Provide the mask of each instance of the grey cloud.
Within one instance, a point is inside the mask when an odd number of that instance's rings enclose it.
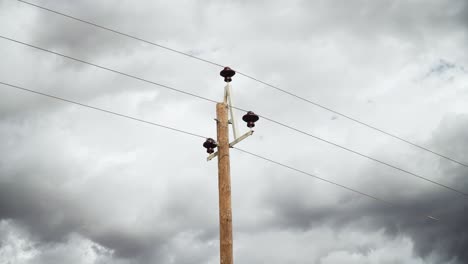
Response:
[[[110,144],[106,156],[108,160],[94,160],[95,150],[87,149],[86,153],[92,157],[77,157],[70,159],[69,153],[70,149],[80,149],[79,145],[68,145],[69,150],[64,142],[74,142],[73,132],[68,137],[62,132],[47,130],[43,135],[29,135],[27,140],[20,135],[15,142],[11,136],[9,142],[2,142],[2,151],[17,150],[24,144],[35,149],[10,158],[9,162],[0,163],[2,171],[1,183],[0,219],[11,219],[16,223],[26,226],[30,233],[36,237],[40,244],[58,244],[67,243],[67,237],[72,233],[76,233],[114,252],[116,258],[142,263],[159,260],[164,262],[173,257],[183,263],[184,256],[178,257],[176,252],[183,252],[185,248],[178,248],[178,235],[187,232],[193,232],[194,236],[188,236],[198,246],[210,243],[216,233],[216,225],[215,200],[211,198],[213,192],[202,189],[193,190],[190,184],[201,179],[184,180],[188,185],[185,190],[175,186],[168,186],[163,183],[164,174],[141,170],[146,166],[157,167],[164,165],[157,162],[162,157],[144,154],[138,161],[139,173],[130,171],[121,164],[93,175],[95,170],[122,155],[113,153],[112,146],[115,142],[111,135],[106,136]],[[155,149],[171,149],[169,145],[149,142],[142,137],[145,145]],[[126,144],[127,151],[135,151],[131,143],[119,142],[118,150]],[[190,193],[197,196],[197,200],[188,203],[184,193]],[[192,259],[202,259],[211,257],[211,250],[202,256],[194,255]],[[49,147],[55,140],[62,142],[63,146],[57,148]],[[181,200],[171,199],[164,194],[167,190],[174,196],[182,197]],[[2,132],[11,135],[14,129],[11,125],[9,130],[2,128]],[[143,199],[133,195],[133,191],[145,193]],[[162,143],[165,137],[156,131],[149,129],[148,133],[162,136]],[[151,187],[145,187],[145,178],[153,182]],[[167,168],[178,174],[183,175],[168,164]],[[141,181],[141,186],[135,186],[132,180]],[[28,155],[35,155],[37,159],[29,160]],[[106,134],[116,129],[108,127]],[[96,129],[90,133],[97,134],[102,133]],[[178,143],[184,144],[184,138],[178,139]],[[89,169],[79,169],[86,164]],[[130,218],[130,223],[120,220]],[[100,144],[105,143],[98,136]],[[88,116],[86,123],[93,119]],[[44,134],[54,134],[47,138]],[[76,184],[77,188],[68,188]],[[70,129],[63,125],[65,131]]]
[[[410,139],[426,138],[445,113],[465,111],[464,76],[454,71],[457,82],[449,84],[436,75],[414,83],[442,60],[461,66],[466,66],[465,40],[457,34],[466,30],[466,2],[448,2],[358,1],[353,3],[332,1],[212,1],[205,3],[186,1],[169,4],[165,1],[136,4],[132,1],[38,1],[37,3],[222,63],[228,63],[246,72]],[[69,255],[78,263],[218,263],[218,244],[216,162],[206,163],[201,139],[193,139],[141,124],[42,99],[27,99],[24,94],[1,88],[0,101],[0,186],[0,219],[10,219],[9,230],[25,229],[25,241],[33,241],[39,255],[29,263],[71,262]],[[464,200],[354,157],[309,138],[260,120],[254,136],[241,143],[242,147],[294,165],[401,204],[393,208],[275,168],[233,151],[232,174],[236,259],[241,262],[298,263],[311,262],[326,264],[348,258],[357,263],[440,263],[457,255],[461,264],[466,258],[463,247]],[[145,119],[210,136],[215,136],[213,105],[37,51],[1,42],[0,79]],[[19,3],[2,1],[1,22],[19,21],[2,28],[2,34],[23,39],[113,68],[214,99],[222,99],[223,85],[218,68],[108,33]],[[328,114],[237,75],[233,83],[235,104],[274,118],[360,151],[384,158],[466,190],[465,172],[450,164],[409,148],[405,148],[341,118],[331,121]],[[460,116],[446,119],[428,142],[436,149],[466,161],[466,118]],[[0,251],[16,243],[1,239]],[[81,247],[92,256],[99,255],[94,261],[82,255]],[[441,219],[438,223],[424,217],[425,213]]]
[[[198,16],[189,11],[193,8],[198,8],[197,4],[187,1],[183,3],[184,7],[179,9],[179,5],[168,5],[162,1],[143,4],[136,4],[131,1],[122,1],[117,3],[112,1],[88,1],[72,2],[55,1],[44,3],[39,1],[34,3],[48,7],[81,19],[128,34],[164,44],[168,41],[168,36],[173,37],[172,33],[176,31],[182,39],[192,37]],[[37,18],[37,24],[41,26],[32,31],[34,42],[46,47],[50,47],[62,50],[66,53],[86,59],[104,56],[128,56],[147,45],[135,40],[77,21],[43,10],[36,9],[25,4],[19,4],[26,8],[36,10]],[[105,11],[112,4],[111,12]],[[178,23],[174,23],[174,18],[178,19]],[[157,18],[156,23],[153,18]],[[174,12],[177,16],[173,17]]]
[[[117,56],[131,53],[132,49],[138,45],[133,41],[80,22],[43,10],[21,3],[17,3],[23,8],[36,10],[38,28],[31,30],[33,34],[32,41],[42,47],[60,50],[67,55],[79,57],[83,59],[96,58],[96,56],[111,55]],[[99,24],[105,22],[111,25],[116,22],[122,19],[122,5],[118,4],[114,10],[120,12],[114,12],[103,15],[97,13],[99,9],[95,8],[90,2],[72,2],[54,1],[53,5],[58,10],[66,9],[75,11],[75,16],[79,18],[86,16],[89,20],[94,21]],[[44,3],[36,2],[40,5]],[[74,66],[80,66],[79,63]]]
[[[466,249],[468,245],[468,235],[466,227],[468,204],[465,197],[437,187],[420,192],[416,188],[425,183],[413,183],[405,177],[395,177],[390,172],[391,179],[387,178],[376,169],[369,169],[361,173],[361,189],[393,202],[397,206],[391,206],[363,197],[356,199],[354,195],[340,193],[335,204],[321,208],[315,206],[310,201],[310,196],[297,195],[299,189],[304,189],[300,185],[292,184],[290,189],[283,187],[280,193],[267,193],[264,200],[274,212],[274,225],[281,229],[294,229],[307,230],[316,225],[332,225],[338,230],[352,226],[359,229],[371,229],[376,230],[384,228],[389,235],[396,236],[403,234],[409,234],[415,242],[415,251],[421,256],[427,257],[435,253],[444,261],[456,260],[460,263],[468,263],[468,257]],[[466,147],[468,143],[467,130],[468,119],[466,115],[448,116],[439,127],[430,143],[436,148],[444,151],[449,155],[464,160],[468,157]],[[446,161],[441,161],[439,167],[440,173],[443,177],[439,179],[462,191],[468,190],[468,172],[466,168],[452,164]],[[398,191],[398,180],[403,188],[416,189],[412,194],[406,190]],[[432,216],[440,220],[429,219],[425,216]],[[419,157],[411,157],[416,162]]]

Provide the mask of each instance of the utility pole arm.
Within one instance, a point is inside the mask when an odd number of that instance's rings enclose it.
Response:
[[[236,141],[238,133],[237,126],[237,124],[235,118],[233,109],[231,85],[228,82],[225,88],[226,91],[225,92],[227,96],[227,101],[229,108],[230,114],[229,112],[231,119],[230,118],[231,123],[233,132],[233,136]]]
[[[246,133],[233,141],[229,144],[231,148],[235,145],[248,137],[252,135],[254,131],[252,130],[251,130]],[[209,161],[216,157],[218,154],[217,150],[216,152],[215,152],[211,154],[207,157],[207,161]]]

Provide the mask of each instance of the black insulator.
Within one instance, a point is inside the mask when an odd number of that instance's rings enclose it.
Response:
[[[236,72],[230,68],[229,67],[225,67],[220,73],[221,76],[224,77],[224,81],[227,82],[231,82],[232,80],[231,76],[232,77],[234,76]]]
[[[212,154],[214,152],[214,148],[218,147],[217,146],[217,144],[215,140],[211,138],[207,138],[205,142],[203,144],[203,148],[204,146],[207,150],[207,153]]]
[[[249,111],[244,115],[242,119],[246,122],[248,127],[251,128],[255,127],[255,122],[259,120],[259,116],[254,113],[255,112]]]

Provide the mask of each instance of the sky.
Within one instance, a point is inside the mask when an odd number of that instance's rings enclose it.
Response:
[[[33,3],[224,65],[464,163],[468,163],[468,2],[463,0],[301,1],[230,1],[30,0]],[[217,164],[215,160],[208,162],[202,139],[0,85],[0,263],[23,264],[74,264],[219,263]],[[234,259],[235,263],[260,263],[468,264],[468,197],[260,118],[253,135],[239,144],[240,148],[371,195],[390,203],[381,202],[232,149],[231,159]],[[0,38],[0,81],[209,137],[216,137],[215,104]],[[223,99],[224,80],[219,76],[220,67],[131,39],[13,0],[0,0],[0,35],[218,101]],[[442,158],[237,74],[232,81],[233,104],[463,192],[468,193],[468,168]],[[249,130],[241,120],[244,112],[235,111],[241,133]]]

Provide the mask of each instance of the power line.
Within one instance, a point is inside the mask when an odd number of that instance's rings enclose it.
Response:
[[[293,167],[273,160],[251,152],[241,149],[237,147],[231,147],[239,151],[261,159],[272,163],[289,169],[298,172],[312,177],[320,180],[337,186],[356,193],[381,202],[388,204],[394,204],[392,203],[372,195],[367,194],[352,188],[346,186],[326,179],[315,175]]]
[[[139,41],[143,42],[150,45],[156,46],[160,48],[168,50],[191,58],[220,67],[224,67],[224,66],[214,62],[192,55],[188,53],[177,50],[151,41],[147,40],[128,34],[103,26],[97,24],[92,22],[88,21],[54,10],[39,5],[24,1],[18,0],[20,2],[57,14],[77,21],[114,33],[120,35]]]
[[[412,142],[408,140],[391,133],[385,131],[369,124],[347,115],[315,102],[303,97],[293,93],[280,88],[276,86],[260,80],[256,78],[252,77],[241,72],[237,71],[237,73],[246,77],[253,80],[275,89],[290,96],[294,97],[308,103],[340,116],[352,121],[369,128],[401,141],[410,145],[431,153],[435,155],[463,166],[468,168],[468,164],[461,162],[440,153],[436,152],[418,144]]]
[[[51,98],[65,102],[77,105],[91,109],[103,112],[117,116],[136,121],[167,129],[196,137],[205,139],[207,137],[197,134],[189,132],[175,128],[160,124],[148,121],[134,117],[122,114],[101,108],[74,101],[60,97],[29,89],[15,85],[3,82],[0,81],[0,84],[14,88],[31,93]]]
[[[448,190],[450,190],[465,196],[468,196],[468,193],[458,190],[454,188],[435,181],[407,170],[401,168],[381,160],[372,157],[362,153],[343,146],[325,139],[320,137],[304,131],[293,127],[283,123],[261,115],[259,117],[273,123],[284,127],[302,134],[316,139],[349,152],[365,158],[378,163],[394,169],[400,171],[417,178],[424,181],[437,185]]]
[[[289,129],[314,138],[322,141],[326,143],[358,155],[400,171],[412,176],[446,189],[450,190],[465,196],[468,196],[468,193],[458,190],[454,188],[429,179],[420,175],[411,172],[388,163],[371,157],[354,150],[345,147],[309,133],[285,124],[281,122],[272,119],[265,116],[259,115],[261,117],[266,120]],[[148,83],[180,93],[198,98],[209,102],[216,103],[216,101],[196,94],[191,93],[145,79],[109,68],[92,63],[56,52],[23,42],[6,37],[0,35],[0,38],[24,45],[30,47],[46,52],[63,57],[86,64],[115,73],[131,78]],[[238,110],[246,112],[247,110],[233,106],[232,107]]]
[[[27,92],[43,96],[54,99],[73,104],[114,115],[121,117],[148,124],[156,126],[174,131],[185,134],[205,139],[207,137],[193,133],[171,127],[148,121],[126,115],[111,111],[101,108],[89,105],[57,96],[29,89],[0,81],[0,84]],[[272,160],[263,157],[244,150],[240,149],[236,147],[235,149],[245,153],[249,154],[276,164],[296,171],[313,177],[348,190],[352,191],[361,195],[366,196],[375,200],[389,204],[393,204],[392,203],[376,197],[342,185],[328,180],[305,172]]]
[[[121,75],[134,79],[154,85],[167,89],[171,90],[187,95],[211,102],[216,103],[216,101],[199,95],[188,92],[178,89],[165,85],[152,81],[139,77],[106,67],[93,63],[86,61],[73,57],[57,52],[36,46],[28,43],[13,39],[0,35],[0,38],[20,44],[36,49],[49,53],[56,55],[72,60],[85,64],[98,68],[115,73]]]
[[[408,144],[412,146],[428,152],[445,159],[468,168],[468,165],[445,155],[432,150],[403,138],[392,133],[385,131],[374,126],[343,113],[337,111],[318,103],[296,94],[283,89],[242,72],[237,71],[237,73],[254,81],[258,82],[283,93],[330,112],[340,116],[376,131]],[[151,45],[185,56],[213,65],[220,67],[224,67],[221,64],[184,52],[147,40],[113,29],[82,19],[64,13],[22,0],[16,0],[22,3],[59,15],[99,28],[117,34]]]
[[[285,164],[257,154],[241,149],[237,147],[231,147],[241,152],[255,157],[274,164],[288,169],[317,179],[339,187],[358,194],[362,195],[390,206],[397,206],[398,204],[377,197],[373,195],[368,194],[358,190],[329,180],[307,172]],[[429,215],[424,215],[424,217],[426,217],[432,220],[439,220]]]
[[[53,95],[29,89],[0,81],[0,84],[34,94],[43,96],[87,108],[114,115],[120,117],[148,124],[180,133],[200,138],[206,138],[205,136],[164,125],[148,121],[130,116],[111,111],[101,108],[85,104]],[[361,195],[392,206],[396,206],[397,204],[360,191],[335,182],[326,179],[306,172],[293,167],[253,153],[236,147],[234,148],[242,152],[256,157],[289,169],[312,177],[328,183],[345,189]],[[430,216],[424,216],[432,219],[434,219]]]

